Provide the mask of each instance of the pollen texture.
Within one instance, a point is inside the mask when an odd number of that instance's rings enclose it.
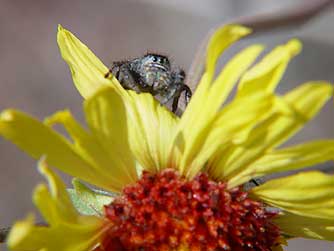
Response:
[[[180,176],[173,170],[167,169],[157,174],[143,173],[142,177],[136,184],[127,186],[123,191],[122,195],[117,198],[109,205],[105,206],[105,214],[112,224],[102,243],[102,250],[111,251],[176,251],[180,250],[199,251],[214,251],[224,250],[239,251],[250,250],[269,251],[277,242],[279,235],[279,229],[270,222],[275,214],[267,211],[262,203],[250,199],[247,194],[240,186],[229,191],[225,183],[211,181],[206,174],[202,173],[192,180],[188,180]]]

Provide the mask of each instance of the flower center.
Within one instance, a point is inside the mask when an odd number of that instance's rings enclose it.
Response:
[[[201,251],[232,250],[230,251],[253,250],[269,251],[271,247],[277,243],[279,235],[279,229],[269,221],[277,214],[267,211],[262,203],[250,199],[247,193],[240,187],[228,190],[226,183],[210,181],[207,175],[202,173],[190,181],[180,176],[175,170],[167,169],[153,175],[145,171],[140,179],[136,184],[125,187],[122,195],[117,198],[109,205],[105,206],[105,215],[113,223],[102,244],[105,251],[165,251],[180,250]]]

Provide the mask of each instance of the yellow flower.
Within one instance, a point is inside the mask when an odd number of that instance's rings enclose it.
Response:
[[[213,250],[218,247],[235,250],[280,250],[285,237],[301,237],[334,241],[334,176],[315,171],[310,171],[271,180],[246,192],[241,186],[253,178],[289,170],[295,170],[334,159],[334,140],[319,140],[280,149],[276,148],[301,129],[305,123],[314,117],[333,93],[333,87],[327,82],[319,81],[306,83],[281,96],[274,92],[289,62],[301,49],[301,43],[296,39],[279,46],[254,65],[255,61],[263,49],[262,45],[256,44],[246,48],[233,57],[215,78],[216,63],[222,52],[237,40],[250,33],[249,29],[236,25],[228,25],[217,30],[210,40],[207,50],[206,68],[195,93],[181,118],[177,117],[159,104],[150,94],[140,94],[124,90],[115,78],[108,79],[104,78],[107,68],[97,57],[70,32],[59,26],[58,42],[62,56],[70,67],[75,85],[84,98],[84,108],[88,129],[82,127],[67,110],[57,112],[42,123],[24,113],[14,110],[6,110],[0,116],[0,135],[10,140],[36,159],[44,157],[40,170],[49,179],[51,192],[43,185],[37,186],[33,199],[49,226],[35,226],[31,216],[15,224],[8,239],[8,244],[11,250],[62,250],[66,251],[97,250],[137,250],[141,247],[153,250]],[[83,201],[99,213],[104,204],[104,212],[93,215],[80,215],[72,205],[63,184],[45,163],[82,180],[117,194],[113,202],[106,200],[101,204],[96,194],[75,180],[77,194],[83,193]],[[71,137],[71,141],[62,136],[50,127],[57,123],[63,125]],[[227,98],[234,87],[238,89],[233,100],[228,103]],[[274,213],[267,210],[263,203],[277,209]],[[214,207],[204,204],[205,200],[216,203]],[[141,227],[148,230],[140,235]],[[151,232],[153,224],[157,229]]]

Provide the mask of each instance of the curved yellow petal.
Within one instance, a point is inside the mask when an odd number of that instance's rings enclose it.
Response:
[[[262,45],[255,44],[246,48],[240,52],[235,55],[226,65],[218,76],[213,82],[208,94],[206,98],[207,102],[207,113],[214,112],[218,110],[226,100],[231,91],[236,84],[242,74],[247,70],[250,65],[254,63],[257,58],[264,48]]]
[[[315,81],[313,82],[309,82],[302,85],[294,89],[288,93],[284,96],[284,100],[290,104],[293,107],[295,111],[300,117],[299,119],[301,120],[303,119],[307,121],[315,116],[327,100],[333,96],[333,86],[331,83],[323,81]]]
[[[90,250],[98,244],[102,234],[98,232],[101,227],[101,224],[92,219],[88,220],[87,218],[85,223],[74,225],[62,224],[52,227],[34,226],[34,217],[29,217],[24,220],[18,222],[14,224],[8,237],[7,244],[10,250],[17,251],[35,251],[39,250],[48,251],[85,251]]]
[[[105,134],[105,137],[109,137],[112,141],[108,144],[113,144],[113,141],[119,142],[121,143],[120,148],[126,148],[132,144],[135,139],[130,139],[129,131],[130,129],[129,125],[131,120],[131,118],[135,125],[135,119],[137,118],[132,119],[133,114],[131,108],[131,104],[132,100],[128,94],[125,100],[120,97],[115,91],[110,88],[103,88],[90,98],[87,99],[84,105],[85,112],[87,121],[96,133]],[[119,151],[116,145],[111,146],[113,150]],[[98,132],[98,130],[102,130],[102,132]],[[128,109],[131,111],[128,113]],[[109,128],[110,125],[113,128]],[[130,159],[133,159],[132,155]]]
[[[120,192],[125,185],[135,182],[137,179],[136,171],[134,163],[134,159],[129,149],[121,149],[123,142],[117,141],[109,141],[112,140],[104,135],[101,128],[101,131],[93,126],[93,122],[96,118],[93,113],[87,114],[87,121],[90,127],[90,132],[85,129],[76,121],[68,110],[64,110],[56,113],[52,116],[46,119],[46,123],[50,125],[57,123],[62,124],[74,141],[74,146],[81,155],[89,162],[94,170],[95,180],[94,184],[112,191]],[[101,109],[95,107],[94,113],[96,114],[101,113]],[[113,133],[117,136],[123,139],[119,132],[115,131]],[[107,111],[102,111],[103,115],[108,115]]]
[[[108,68],[92,53],[86,45],[85,45],[69,31],[65,29],[60,25],[58,27],[57,40],[60,51],[63,58],[69,66],[71,71],[73,80],[77,89],[84,98],[91,96],[95,91],[104,86],[110,86],[122,92],[122,88],[116,78],[104,78],[105,74],[108,72]]]
[[[267,152],[284,142],[302,128],[305,123],[315,116],[324,104],[332,95],[333,90],[331,84],[324,82],[311,82],[296,88],[287,94],[281,99],[277,98],[281,102],[277,102],[276,111],[252,130],[249,135],[246,141],[241,144],[235,145],[226,150],[228,154],[224,153],[220,162],[219,161],[220,168],[224,169],[225,179],[229,179],[229,186],[234,187],[249,180],[242,179],[240,174],[247,169],[249,165],[256,161]],[[282,103],[288,111],[281,111]]]
[[[284,210],[298,215],[317,218],[333,220],[334,218],[334,176],[325,174],[317,171],[310,171],[308,172],[304,172],[286,177],[271,180],[251,190],[251,194],[261,200],[273,206],[284,209]]]
[[[109,91],[100,92],[85,101],[84,108],[87,122],[93,134],[105,150],[114,160],[111,166],[109,162],[110,170],[109,172],[116,177],[118,172],[122,172],[128,176],[127,180],[123,180],[125,184],[134,183],[137,179],[137,175],[135,165],[135,159],[130,149],[131,140],[129,140],[126,107],[125,102],[127,102],[111,88]]]
[[[298,54],[301,50],[302,45],[300,41],[295,39],[291,39],[287,44],[278,46],[258,63],[253,67],[245,73],[240,81],[238,88],[237,96],[240,97],[249,95],[256,92],[267,92],[272,93],[275,89],[282,77],[284,73],[291,58]]]
[[[104,222],[99,218],[91,216],[81,216],[77,214],[74,208],[71,204],[65,187],[57,175],[47,168],[45,162],[40,163],[40,169],[48,179],[51,189],[50,193],[40,189],[35,190],[35,202],[42,214],[48,222],[48,226],[34,226],[34,220],[33,216],[29,216],[25,220],[17,222],[12,228],[7,241],[8,247],[12,250],[17,250],[34,251],[38,250],[55,251],[63,250],[64,251],[87,251],[99,244],[100,239],[106,229],[104,227]]]
[[[71,202],[71,201],[67,193],[66,188],[64,184],[58,176],[47,167],[43,160],[39,165],[39,170],[45,177],[49,183],[49,190],[45,184],[38,185],[34,192],[33,199],[35,204],[38,208],[44,219],[51,225],[57,224],[59,222],[69,222],[74,223],[77,216],[77,213]]]
[[[319,140],[289,147],[277,150],[267,153],[257,161],[252,164],[239,175],[239,179],[241,175],[242,176],[249,180],[253,178],[279,172],[287,171],[311,166],[327,161],[334,160],[334,140]]]
[[[216,30],[214,34],[212,35],[208,44],[207,50],[206,63],[206,70],[209,75],[209,79],[212,79],[214,74],[216,63],[218,59],[223,52],[225,50],[232,44],[239,39],[244,36],[245,36],[252,32],[249,28],[238,25],[230,24],[231,25],[226,25]]]
[[[44,156],[50,165],[55,166],[61,170],[73,176],[79,176],[89,182],[93,182],[95,179],[92,167],[66,139],[51,129],[37,120],[21,112],[14,110],[6,110],[0,114],[0,135],[17,145],[20,148],[34,158],[38,159]]]
[[[159,104],[150,94],[138,94],[129,90],[128,96],[120,95],[111,88],[103,88],[91,98],[86,101],[85,108],[88,122],[95,133],[104,140],[108,139],[110,142],[104,143],[115,153],[120,156],[126,154],[122,152],[129,148],[134,156],[139,162],[143,168],[154,172],[164,168],[171,167],[169,162],[172,149],[172,141],[176,126],[177,118],[164,107]],[[126,169],[126,165],[121,166]]]
[[[217,61],[220,55],[232,44],[239,39],[251,32],[248,28],[236,25],[226,25],[216,31],[210,39],[207,49],[207,56],[206,69],[196,90],[182,117],[183,124],[194,121],[197,115],[203,111],[203,106],[210,106],[207,102],[214,102],[214,106],[211,110],[207,111],[215,114],[216,110],[223,102],[235,83],[243,72],[245,71],[256,58],[262,50],[262,46],[258,45],[250,46],[236,55],[227,65],[214,83],[214,87],[210,89],[210,85],[212,84]],[[218,95],[217,99],[208,99],[209,92],[211,96]]]
[[[236,55],[226,66],[218,77],[207,91],[198,90],[195,94],[199,92],[200,97],[196,102],[196,97],[193,98],[182,117],[178,128],[179,132],[178,138],[184,137],[185,141],[184,152],[183,152],[179,167],[184,174],[192,167],[193,156],[198,155],[202,146],[202,142],[206,139],[210,131],[211,124],[222,104],[226,99],[231,90],[241,75],[255,60],[263,48],[259,45],[254,45],[245,49]],[[209,81],[206,73],[203,77],[202,81]],[[202,82],[201,85],[206,83]]]
[[[201,141],[197,142],[200,151],[194,153],[192,157],[193,161],[185,170],[188,170],[187,176],[194,177],[210,158],[215,158],[215,153],[220,146],[232,141],[238,141],[246,137],[248,133],[258,122],[261,118],[265,117],[270,113],[274,99],[272,95],[263,95],[254,95],[250,97],[237,99],[228,104],[223,110],[218,113],[216,119],[212,121],[206,137],[201,138]],[[210,176],[213,177],[221,176],[220,172],[224,170],[216,170],[210,169],[208,171]],[[216,165],[207,165],[213,167]]]
[[[283,213],[273,220],[276,225],[279,226],[280,230],[289,235],[299,237],[306,238],[323,240],[334,241],[334,219],[324,219],[311,217],[307,217],[294,214],[290,213]]]
[[[178,121],[178,117],[162,106],[149,94],[138,94],[134,92],[130,92],[133,102],[131,109],[128,110],[128,115],[131,119],[128,126],[130,129],[129,134],[131,142],[131,148],[137,159],[144,168],[150,170],[159,170],[176,167],[175,158],[176,153],[174,153],[173,145],[173,141]],[[145,161],[144,158],[148,158]]]

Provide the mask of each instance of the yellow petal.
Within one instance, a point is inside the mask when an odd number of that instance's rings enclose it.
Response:
[[[103,221],[97,217],[89,216],[81,216],[77,214],[74,208],[71,204],[65,187],[61,180],[46,166],[45,162],[41,162],[40,168],[48,180],[51,188],[50,192],[41,192],[40,188],[35,191],[35,203],[47,221],[49,226],[34,226],[34,220],[33,216],[29,216],[25,220],[17,222],[12,228],[8,238],[8,245],[11,250],[17,250],[34,251],[39,250],[56,251],[60,250],[67,251],[84,251],[89,250],[98,244],[102,234],[105,229],[103,229]]]
[[[285,148],[271,152],[266,154],[247,168],[240,176],[247,176],[247,179],[249,179],[274,173],[279,172],[287,171],[310,166],[314,165],[331,160],[334,160],[334,140],[323,140],[321,141],[315,141],[294,146]]]
[[[296,112],[300,117],[300,119],[308,120],[315,116],[320,109],[327,100],[333,96],[333,85],[330,83],[322,81],[317,81],[313,82],[306,83],[296,88],[288,93],[284,96],[285,101],[292,105]]]
[[[315,171],[311,171],[309,172],[304,172],[286,177],[272,180],[252,189],[251,194],[271,205],[280,208],[298,215],[332,220],[334,219],[334,176]]]
[[[279,226],[280,230],[287,234],[291,236],[306,238],[323,240],[334,241],[334,219],[325,219],[310,217],[301,216],[290,213],[282,213],[278,218],[274,219],[274,223]]]
[[[85,109],[88,116],[88,122],[96,134],[101,134],[97,136],[109,140],[108,147],[119,155],[125,155],[122,151],[129,148],[142,167],[153,172],[163,168],[171,167],[169,164],[172,145],[173,133],[174,135],[177,118],[164,107],[159,104],[150,94],[138,94],[129,90],[129,96],[120,95],[111,88],[105,88],[100,91],[85,103]],[[127,165],[123,165],[125,169]]]
[[[123,90],[116,78],[112,77],[111,79],[103,77],[108,72],[108,68],[92,53],[86,45],[85,45],[69,31],[65,29],[59,24],[58,29],[57,40],[60,51],[63,58],[69,66],[72,74],[73,80],[78,90],[83,97],[86,98],[90,96],[97,90],[101,87],[106,86],[110,86],[121,91]]]
[[[244,74],[240,82],[237,93],[238,97],[246,96],[256,92],[273,92],[281,79],[291,58],[296,55],[300,52],[302,46],[299,40],[293,39],[284,45],[280,45],[265,57],[257,64]]]
[[[129,122],[128,126],[129,130],[129,134],[131,141],[131,148],[137,159],[143,168],[150,170],[160,170],[166,168],[171,168],[174,166],[172,154],[172,142],[176,129],[178,118],[164,107],[159,104],[150,94],[138,94],[134,92],[130,92],[133,102],[132,106],[128,110]]]
[[[332,86],[325,82],[316,82],[312,83],[308,83],[296,88],[284,96],[277,104],[277,112],[274,112],[269,118],[262,122],[250,132],[248,139],[242,144],[234,146],[227,150],[230,154],[224,154],[219,164],[219,168],[224,169],[225,174],[225,178],[229,180],[229,186],[232,187],[243,183],[247,181],[240,176],[241,172],[245,171],[247,167],[263,156],[266,152],[283,143],[302,128],[304,124],[314,117],[324,104],[332,95]],[[290,112],[281,112],[280,106],[282,105],[283,102]]]
[[[98,135],[95,128],[92,127],[92,121],[89,116],[94,114],[87,114],[87,119],[91,128],[92,132],[86,130],[76,121],[68,110],[64,110],[56,113],[46,119],[46,123],[50,125],[57,123],[59,123],[64,126],[67,131],[74,141],[74,146],[84,159],[91,164],[94,175],[94,184],[105,189],[117,192],[120,192],[125,185],[135,182],[137,178],[136,171],[133,158],[130,152],[125,150],[121,153],[115,150],[119,147],[117,142],[108,142],[109,138]],[[100,110],[97,109],[93,111],[99,114]],[[77,177],[85,180],[84,177],[78,176]],[[112,143],[112,149],[109,148]]]
[[[39,170],[45,177],[49,181],[50,192],[45,184],[41,184],[35,189],[33,197],[35,203],[44,218],[50,225],[57,224],[57,222],[75,222],[77,215],[75,208],[74,208],[68,195],[64,184],[57,175],[49,169],[43,160],[39,165]]]
[[[218,114],[216,119],[211,124],[205,138],[200,138],[200,141],[196,142],[198,150],[198,152],[193,151],[192,163],[187,166],[186,170],[188,169],[187,175],[191,177],[195,176],[208,160],[210,157],[215,158],[214,154],[220,146],[232,141],[238,141],[242,138],[246,138],[248,133],[257,123],[257,122],[270,113],[274,98],[270,95],[263,95],[254,95],[250,97],[237,99],[229,104]],[[215,177],[217,175],[213,175],[214,170],[210,170],[209,173],[211,177]]]
[[[217,111],[226,100],[231,91],[236,84],[240,77],[256,59],[263,50],[264,49],[262,45],[252,45],[243,50],[234,56],[226,65],[218,76],[213,82],[208,94],[206,98],[207,102],[207,113],[213,112]]]
[[[209,42],[207,50],[207,57],[206,70],[201,79],[196,91],[192,97],[182,117],[182,123],[186,124],[189,122],[194,122],[199,113],[203,110],[203,106],[210,106],[206,103],[210,102],[215,102],[214,106],[211,110],[207,111],[215,114],[216,110],[223,102],[237,80],[246,69],[256,58],[262,49],[258,44],[245,49],[238,54],[229,62],[215,82],[214,88],[210,88],[214,75],[216,63],[220,55],[233,43],[242,37],[250,33],[248,28],[236,25],[227,25],[215,31]],[[211,93],[211,97],[218,95],[214,100],[208,98],[209,88]]]
[[[237,25],[232,24],[230,25],[226,25],[216,30],[214,34],[212,35],[208,44],[207,50],[206,65],[206,70],[209,75],[209,80],[213,77],[217,60],[223,52],[225,50],[233,43],[242,37],[247,35],[252,31],[245,27]]]
[[[14,224],[9,235],[7,242],[9,249],[15,251],[35,251],[39,250],[52,251],[85,251],[90,250],[98,244],[102,234],[98,232],[101,227],[101,223],[92,219],[86,219],[86,223],[74,225],[62,224],[52,227],[48,227],[34,226],[34,217],[29,217],[24,220],[18,222]]]
[[[73,176],[78,176],[89,182],[94,182],[94,173],[91,165],[87,161],[83,159],[73,146],[63,137],[58,134],[45,125],[33,118],[21,112],[13,110],[6,110],[0,114],[0,135],[11,141],[24,151],[34,158],[38,159],[45,155],[46,160],[50,165],[55,166],[61,170]]]
[[[110,168],[113,168],[109,172],[115,175],[115,173],[121,172],[125,173],[128,177],[127,183],[132,183],[137,180],[137,177],[135,165],[135,160],[130,148],[131,141],[128,137],[126,105],[123,103],[128,101],[124,98],[123,98],[110,88],[110,91],[106,91],[93,97],[85,102],[84,107],[86,116],[86,120],[93,134],[108,154],[115,160]]]
[[[243,72],[254,62],[256,58],[262,50],[262,46],[254,45],[243,50],[232,59],[229,62],[210,88],[206,92],[204,91],[199,94],[197,101],[195,96],[191,101],[180,121],[178,138],[182,137],[187,140],[184,142],[186,143],[179,168],[185,173],[192,166],[191,162],[194,156],[198,155],[202,146],[201,143],[199,145],[197,142],[202,142],[206,139],[209,132],[212,121],[215,117],[217,112],[222,104],[226,99],[231,90]],[[202,81],[209,81],[204,75]],[[194,94],[200,92],[200,90]]]

